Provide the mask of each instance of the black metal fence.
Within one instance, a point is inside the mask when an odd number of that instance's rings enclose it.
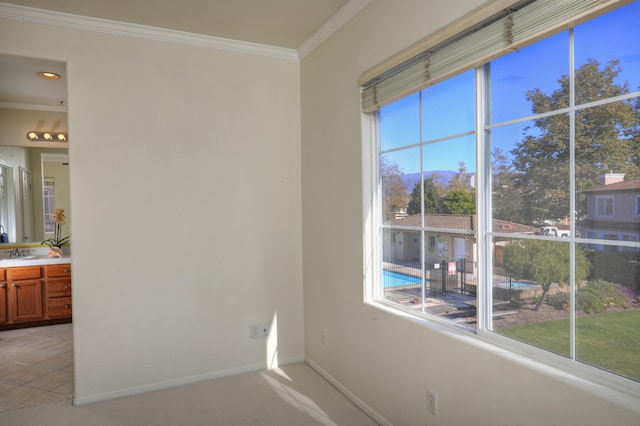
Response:
[[[425,265],[424,274],[425,292],[430,296],[443,295],[450,293],[462,293],[476,295],[477,272],[476,263],[463,258],[456,261],[443,260],[434,264]],[[422,269],[419,263],[385,263],[383,268],[385,272],[383,276],[383,290],[388,294],[419,296],[422,290]]]

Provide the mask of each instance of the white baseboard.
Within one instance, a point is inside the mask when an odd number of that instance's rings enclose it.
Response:
[[[309,357],[305,357],[305,363],[308,365],[324,378],[328,381],[342,393],[359,408],[380,425],[385,426],[391,426],[393,425],[389,422],[361,400],[348,389],[326,371],[323,369],[311,359]]]
[[[161,382],[128,388],[120,390],[80,397],[74,396],[73,403],[74,406],[80,406],[125,397],[133,396],[150,392],[168,389],[180,386],[183,386],[209,380],[268,369],[268,365],[265,361],[264,363],[255,364],[193,376]],[[282,360],[278,360],[278,365],[284,365],[305,362],[305,357],[302,355]]]

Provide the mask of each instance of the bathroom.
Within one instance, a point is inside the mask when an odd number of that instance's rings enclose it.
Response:
[[[66,105],[66,77],[63,63],[0,54],[0,73],[3,77],[0,87],[0,212],[0,411],[73,398],[73,358],[71,285],[70,228],[71,220]],[[53,74],[39,75],[40,71]]]

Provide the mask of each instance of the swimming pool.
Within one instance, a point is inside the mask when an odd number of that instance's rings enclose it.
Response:
[[[383,270],[383,288],[389,288],[406,286],[411,285],[420,284],[422,280],[418,277],[387,270]]]
[[[499,287],[509,289],[509,288],[514,289],[534,289],[539,288],[539,285],[531,282],[521,281],[511,281],[511,283],[507,281],[502,281],[504,282],[500,282],[496,283],[496,286]]]

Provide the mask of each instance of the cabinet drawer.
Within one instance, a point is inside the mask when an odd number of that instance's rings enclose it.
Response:
[[[47,277],[71,277],[71,264],[57,264],[55,265],[46,265],[46,271]]]
[[[47,316],[50,318],[55,318],[72,317],[72,306],[71,297],[60,297],[58,298],[49,298],[47,301]]]
[[[15,268],[11,268],[9,272],[9,280],[13,281],[20,280],[34,279],[38,279],[42,277],[42,267],[17,267]]]
[[[67,296],[71,296],[71,280],[56,280],[54,281],[48,281],[46,285],[47,291],[47,297],[50,298],[62,297]]]

